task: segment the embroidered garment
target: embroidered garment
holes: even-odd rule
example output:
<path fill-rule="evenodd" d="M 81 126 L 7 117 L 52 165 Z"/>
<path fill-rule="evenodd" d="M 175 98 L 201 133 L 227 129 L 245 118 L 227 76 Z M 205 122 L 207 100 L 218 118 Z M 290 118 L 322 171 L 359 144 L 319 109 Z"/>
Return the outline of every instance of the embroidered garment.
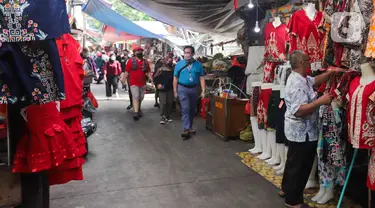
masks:
<path fill-rule="evenodd" d="M 346 108 L 348 101 L 346 97 L 346 96 L 349 91 L 350 85 L 347 83 L 351 83 L 352 80 L 356 77 L 360 76 L 360 74 L 358 71 L 352 70 L 348 70 L 350 71 L 345 72 L 340 79 L 339 83 L 337 84 L 336 89 L 331 90 L 330 92 L 331 94 L 336 100 L 341 107 Z"/>
<path fill-rule="evenodd" d="M 260 93 L 261 91 L 260 87 L 253 87 L 252 91 L 251 102 L 251 116 L 257 116 L 257 109 L 260 97 Z"/>
<path fill-rule="evenodd" d="M 279 62 L 264 61 L 264 72 L 263 83 L 273 83 L 275 78 L 275 71 L 277 66 L 283 63 Z"/>
<path fill-rule="evenodd" d="M 374 10 L 371 20 L 370 27 L 368 37 L 367 45 L 365 53 L 365 56 L 371 58 L 375 58 L 375 12 Z M 373 0 L 373 4 L 375 8 L 375 0 Z"/>
<path fill-rule="evenodd" d="M 275 27 L 272 23 L 268 23 L 265 27 L 264 31 L 265 49 L 264 57 L 267 61 L 276 62 L 284 62 L 286 59 L 286 42 L 288 27 L 284 24 L 282 24 L 275 28 Z"/>
<path fill-rule="evenodd" d="M 309 56 L 311 60 L 311 70 L 316 71 L 320 69 L 323 56 L 323 50 L 322 52 L 323 44 L 323 40 L 324 36 L 322 32 L 318 30 L 318 26 L 319 26 L 322 20 L 322 12 L 317 12 L 313 20 L 310 20 L 306 13 L 304 9 L 300 9 L 293 14 L 290 21 L 288 26 L 290 35 L 290 54 L 295 50 L 301 50 L 306 52 Z"/>
<path fill-rule="evenodd" d="M 293 71 L 289 77 L 287 83 L 285 90 L 285 101 L 287 109 L 285 116 L 285 135 L 289 141 L 296 142 L 306 142 L 306 135 L 308 135 L 309 141 L 317 141 L 318 137 L 317 132 L 318 114 L 318 110 L 309 116 L 305 117 L 296 117 L 295 114 L 299 109 L 301 105 L 307 104 L 315 101 L 317 97 L 317 93 L 315 93 L 313 87 L 315 80 L 313 77 L 307 76 L 306 78 L 299 74 Z"/>
<path fill-rule="evenodd" d="M 349 141 L 353 146 L 353 148 L 367 149 L 375 147 L 375 142 L 374 144 L 375 136 L 375 81 L 372 82 L 366 85 L 360 85 L 360 77 L 356 77 L 350 84 L 349 91 L 347 97 L 349 104 L 347 111 L 348 128 L 349 136 Z"/>
<path fill-rule="evenodd" d="M 18 42 L 51 39 L 56 38 L 66 33 L 70 33 L 70 27 L 68 18 L 66 5 L 64 0 L 0 0 L 0 42 Z"/>
<path fill-rule="evenodd" d="M 1 97 L 0 104 L 13 104 L 20 100 L 36 104 L 44 104 L 49 102 L 58 101 L 66 98 L 65 97 L 64 80 L 58 51 L 55 40 L 51 39 L 52 40 L 16 43 L 3 43 L 0 49 L 0 57 L 4 57 L 0 61 L 0 95 Z"/>
<path fill-rule="evenodd" d="M 318 161 L 319 176 L 320 180 L 320 184 L 326 188 L 330 188 L 331 189 L 338 185 L 342 186 L 345 181 L 346 166 L 346 162 L 344 154 L 344 140 L 342 140 L 342 135 L 343 125 L 342 121 L 343 111 L 339 108 L 334 108 L 330 105 L 325 105 L 320 107 L 320 116 L 319 135 L 317 151 Z"/>
<path fill-rule="evenodd" d="M 371 155 L 369 160 L 368 169 L 367 181 L 366 183 L 367 187 L 373 191 L 375 191 L 375 149 L 371 149 Z"/>
<path fill-rule="evenodd" d="M 268 127 L 267 121 L 268 119 L 268 106 L 270 98 L 272 93 L 272 89 L 262 89 L 261 91 L 258 105 L 257 110 L 258 128 L 261 129 L 267 129 Z"/>

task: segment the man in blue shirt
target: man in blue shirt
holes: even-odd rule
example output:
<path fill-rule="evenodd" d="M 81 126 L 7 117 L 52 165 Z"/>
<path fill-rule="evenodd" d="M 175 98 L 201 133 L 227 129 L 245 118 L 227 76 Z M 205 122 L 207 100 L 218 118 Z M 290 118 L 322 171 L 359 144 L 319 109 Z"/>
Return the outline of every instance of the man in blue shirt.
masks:
<path fill-rule="evenodd" d="M 190 46 L 184 46 L 184 60 L 179 61 L 175 66 L 173 83 L 174 93 L 175 97 L 179 99 L 181 104 L 182 123 L 184 131 L 181 135 L 184 140 L 190 138 L 190 135 L 195 133 L 195 130 L 192 128 L 194 116 L 196 115 L 196 109 L 199 93 L 198 95 L 199 83 L 202 90 L 201 97 L 204 97 L 205 93 L 205 82 L 204 77 L 205 73 L 201 63 L 197 62 L 193 58 L 195 51 L 194 47 Z"/>

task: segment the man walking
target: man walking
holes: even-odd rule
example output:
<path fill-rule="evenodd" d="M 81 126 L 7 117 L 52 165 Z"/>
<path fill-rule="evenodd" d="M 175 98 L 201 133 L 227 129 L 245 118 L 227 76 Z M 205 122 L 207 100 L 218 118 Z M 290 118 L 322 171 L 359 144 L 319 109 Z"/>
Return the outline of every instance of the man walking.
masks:
<path fill-rule="evenodd" d="M 118 82 L 122 71 L 120 63 L 116 60 L 116 57 L 114 53 L 113 52 L 110 56 L 110 60 L 104 66 L 104 78 L 106 82 L 106 95 L 108 99 L 111 97 L 112 97 L 112 93 L 116 95 L 117 98 L 119 98 L 119 95 L 117 91 L 118 87 Z"/>
<path fill-rule="evenodd" d="M 311 171 L 316 154 L 318 135 L 318 110 L 321 105 L 331 104 L 332 99 L 331 95 L 326 94 L 317 99 L 317 94 L 314 90 L 314 86 L 316 87 L 326 81 L 336 72 L 341 72 L 340 68 L 333 68 L 327 72 L 318 76 L 314 77 L 307 76 L 307 70 L 311 65 L 309 56 L 302 51 L 297 50 L 292 53 L 290 59 L 291 66 L 293 71 L 288 79 L 285 91 L 285 102 L 287 110 L 285 116 L 285 135 L 289 141 L 289 147 L 285 169 L 282 184 L 282 191 L 285 192 L 285 200 L 286 206 L 295 208 L 308 207 L 304 204 L 303 193 Z"/>
<path fill-rule="evenodd" d="M 175 66 L 174 75 L 173 85 L 174 91 L 174 96 L 179 99 L 181 104 L 183 132 L 180 136 L 184 139 L 190 138 L 190 135 L 195 133 L 195 131 L 192 127 L 196 109 L 197 103 L 199 96 L 198 91 L 199 83 L 202 90 L 201 97 L 204 97 L 205 93 L 205 89 L 204 70 L 201 64 L 193 59 L 195 52 L 194 47 L 190 46 L 185 46 L 184 49 L 184 60 L 179 61 Z"/>
<path fill-rule="evenodd" d="M 141 104 L 143 100 L 145 92 L 146 86 L 146 75 L 152 83 L 153 81 L 149 64 L 146 59 L 143 58 L 143 50 L 141 47 L 137 47 L 134 51 L 135 51 L 135 56 L 127 61 L 126 67 L 126 71 L 124 77 L 125 81 L 129 77 L 130 90 L 132 94 L 133 100 L 134 115 L 133 118 L 136 122 L 139 118 L 143 116 L 141 109 Z"/>

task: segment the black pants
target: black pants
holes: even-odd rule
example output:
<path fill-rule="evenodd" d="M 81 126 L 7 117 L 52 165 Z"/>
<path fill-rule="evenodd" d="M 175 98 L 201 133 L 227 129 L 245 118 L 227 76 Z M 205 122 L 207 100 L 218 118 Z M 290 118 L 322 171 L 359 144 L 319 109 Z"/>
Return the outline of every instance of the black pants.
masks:
<path fill-rule="evenodd" d="M 106 96 L 108 97 L 112 97 L 113 94 L 116 94 L 118 87 L 118 83 L 119 77 L 114 75 L 107 75 L 106 90 Z"/>
<path fill-rule="evenodd" d="M 129 77 L 127 81 L 128 86 L 128 90 L 130 102 L 130 105 L 133 105 L 133 100 L 132 93 L 130 89 Z"/>
<path fill-rule="evenodd" d="M 312 169 L 317 149 L 317 141 L 311 142 L 310 143 L 307 138 L 307 142 L 301 142 L 303 143 L 295 142 L 289 142 L 289 147 L 287 155 L 287 159 L 284 172 L 282 183 L 282 190 L 285 194 L 285 203 L 292 206 L 302 204 L 304 203 L 303 193 L 310 174 Z"/>

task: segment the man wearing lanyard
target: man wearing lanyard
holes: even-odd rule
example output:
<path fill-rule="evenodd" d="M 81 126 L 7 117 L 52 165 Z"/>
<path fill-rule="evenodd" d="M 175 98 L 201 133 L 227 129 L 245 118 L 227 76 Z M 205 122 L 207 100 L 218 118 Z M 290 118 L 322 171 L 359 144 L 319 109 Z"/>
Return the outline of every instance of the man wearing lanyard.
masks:
<path fill-rule="evenodd" d="M 186 139 L 190 138 L 190 135 L 195 133 L 195 131 L 192 127 L 196 109 L 198 98 L 198 85 L 200 84 L 202 89 L 201 96 L 204 97 L 205 93 L 205 89 L 204 70 L 201 64 L 193 59 L 195 51 L 194 47 L 190 46 L 186 46 L 184 49 L 184 60 L 179 61 L 175 67 L 173 84 L 174 92 L 175 97 L 179 99 L 181 104 L 182 123 L 184 131 L 181 135 L 182 139 Z"/>

